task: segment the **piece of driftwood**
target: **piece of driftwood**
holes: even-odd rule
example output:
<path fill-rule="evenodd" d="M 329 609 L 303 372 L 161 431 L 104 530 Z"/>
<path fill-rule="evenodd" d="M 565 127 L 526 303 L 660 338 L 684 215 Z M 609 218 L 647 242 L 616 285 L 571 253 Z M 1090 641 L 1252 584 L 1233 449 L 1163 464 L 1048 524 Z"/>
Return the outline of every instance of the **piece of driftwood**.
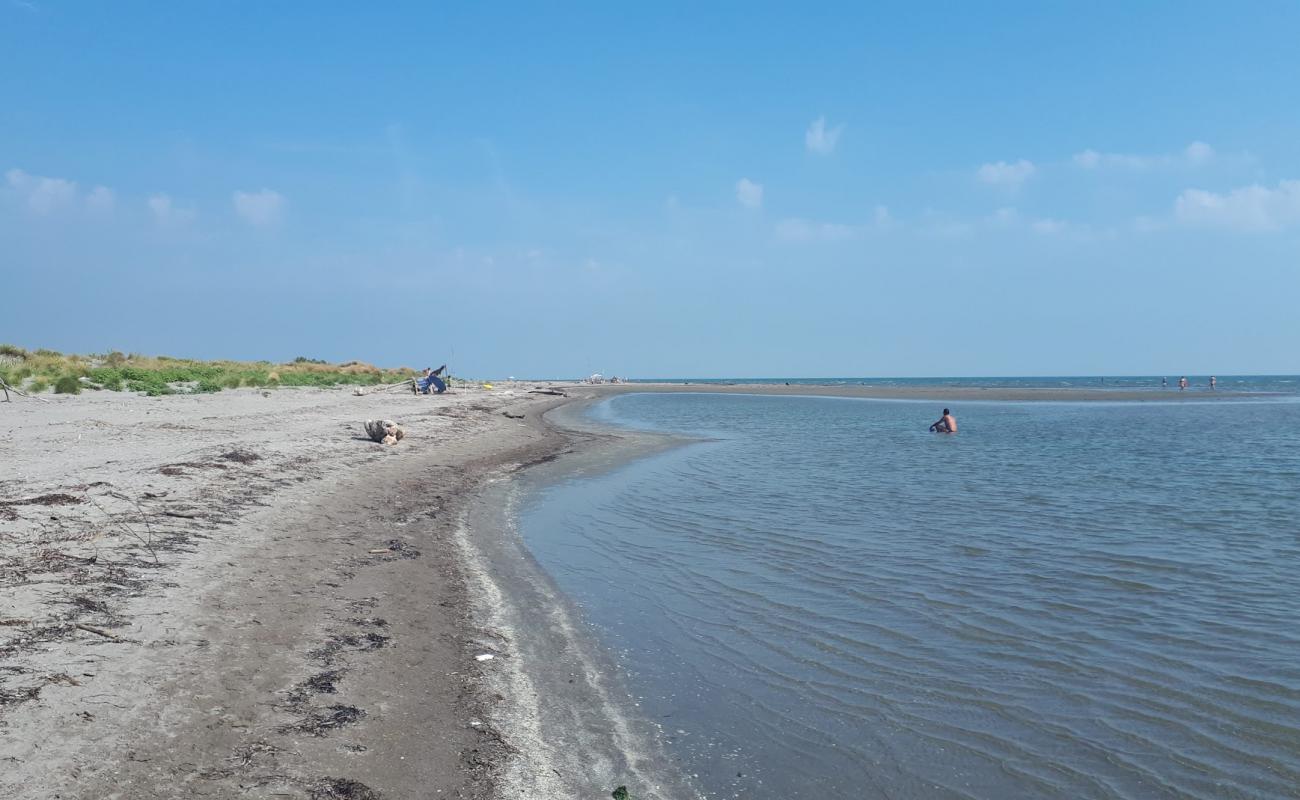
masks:
<path fill-rule="evenodd" d="M 43 402 L 48 402 L 44 399 L 27 393 L 12 386 L 2 379 L 0 379 L 0 389 L 5 393 L 5 402 L 12 402 L 9 393 L 12 392 L 22 397 L 33 399 Z"/>
<path fill-rule="evenodd" d="M 539 394 L 566 397 L 568 396 L 564 392 L 550 389 L 534 389 L 527 392 L 533 394 Z"/>
<path fill-rule="evenodd" d="M 116 642 L 124 642 L 125 640 L 105 630 L 92 626 L 80 623 L 73 623 L 73 627 L 91 633 L 107 638 Z"/>
<path fill-rule="evenodd" d="M 384 444 L 394 444 L 404 438 L 404 430 L 396 423 L 390 420 L 367 420 L 364 425 L 367 435 L 376 442 Z"/>

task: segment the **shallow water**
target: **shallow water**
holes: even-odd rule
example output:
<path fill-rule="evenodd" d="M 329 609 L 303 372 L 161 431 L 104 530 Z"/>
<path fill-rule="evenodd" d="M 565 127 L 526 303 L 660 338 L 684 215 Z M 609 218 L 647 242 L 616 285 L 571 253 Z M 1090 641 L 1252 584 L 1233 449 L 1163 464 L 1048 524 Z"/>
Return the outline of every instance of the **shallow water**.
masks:
<path fill-rule="evenodd" d="M 962 429 L 957 437 L 927 434 L 934 404 L 820 398 L 690 395 L 620 395 L 597 406 L 596 416 L 611 423 L 709 438 L 601 475 L 544 486 L 526 499 L 518 521 L 526 543 L 618 659 L 645 715 L 661 724 L 671 752 L 709 797 L 1020 798 L 1295 797 L 1300 768 L 1300 403 L 1124 404 L 971 403 L 955 409 Z"/>

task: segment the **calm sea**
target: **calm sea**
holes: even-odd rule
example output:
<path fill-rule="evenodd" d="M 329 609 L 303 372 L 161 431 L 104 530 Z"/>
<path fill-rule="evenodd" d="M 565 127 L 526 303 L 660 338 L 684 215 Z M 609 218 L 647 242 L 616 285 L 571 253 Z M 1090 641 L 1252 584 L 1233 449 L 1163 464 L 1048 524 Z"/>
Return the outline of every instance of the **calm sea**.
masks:
<path fill-rule="evenodd" d="M 1300 402 L 1289 400 L 1200 403 L 970 403 L 952 407 L 961 425 L 957 437 L 926 433 L 940 404 L 830 398 L 643 394 L 613 397 L 592 411 L 605 423 L 696 436 L 692 443 L 612 471 L 539 488 L 523 505 L 518 523 L 526 543 L 616 657 L 644 715 L 660 724 L 670 752 L 709 798 L 1280 798 L 1300 795 Z"/>
<path fill-rule="evenodd" d="M 631 379 L 631 383 L 733 384 L 784 384 L 816 386 L 857 386 L 915 388 L 939 387 L 1025 389 L 1029 388 L 1068 389 L 1177 390 L 1178 377 L 1187 377 L 1190 391 L 1209 391 L 1209 375 L 1175 375 L 1166 376 L 1056 376 L 1034 377 L 989 377 L 893 378 L 885 377 L 863 378 L 748 378 L 685 379 L 681 378 Z M 1288 375 L 1218 375 L 1216 387 L 1218 391 L 1265 392 L 1293 394 L 1300 393 L 1300 376 Z M 1167 381 L 1167 386 L 1161 384 L 1162 378 Z"/>

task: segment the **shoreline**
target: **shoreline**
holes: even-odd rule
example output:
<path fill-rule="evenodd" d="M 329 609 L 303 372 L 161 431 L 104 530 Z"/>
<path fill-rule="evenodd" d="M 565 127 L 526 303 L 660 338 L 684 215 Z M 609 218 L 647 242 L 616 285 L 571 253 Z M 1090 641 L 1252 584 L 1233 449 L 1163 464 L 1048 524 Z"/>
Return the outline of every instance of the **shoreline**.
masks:
<path fill-rule="evenodd" d="M 674 437 L 572 424 L 584 408 L 616 394 L 651 392 L 731 393 L 944 401 L 964 396 L 949 390 L 763 385 L 545 384 L 566 395 L 527 394 L 538 383 L 522 382 L 431 397 L 373 394 L 359 397 L 344 389 L 287 389 L 154 398 L 106 392 L 0 405 L 0 434 L 10 467 L 0 479 L 0 579 L 7 593 L 0 617 L 0 791 L 13 797 L 222 797 L 250 789 L 254 796 L 369 798 L 436 794 L 473 799 L 497 797 L 510 786 L 538 797 L 567 797 L 640 781 L 632 795 L 647 799 L 695 795 L 657 745 L 653 724 L 639 718 L 614 666 L 581 628 L 580 615 L 530 555 L 511 519 L 524 471 L 532 482 L 573 478 L 667 448 Z M 966 389 L 971 400 L 1124 401 L 1131 392 Z M 395 448 L 374 444 L 360 434 L 362 420 L 387 416 L 406 426 L 408 437 Z M 1198 401 L 1242 399 L 1227 392 Z"/>
<path fill-rule="evenodd" d="M 604 398 L 588 394 L 549 410 L 541 422 L 566 437 L 568 444 L 555 460 L 499 475 L 480 489 L 470 503 L 463 524 L 466 569 L 475 585 L 475 615 L 484 625 L 480 646 L 494 657 L 487 670 L 489 692 L 509 699 L 492 709 L 490 719 L 509 744 L 513 755 L 504 765 L 499 796 L 562 800 L 575 797 L 603 797 L 624 784 L 637 800 L 680 800 L 703 797 L 663 747 L 661 726 L 642 714 L 614 657 L 587 626 L 582 611 L 535 559 L 519 529 L 520 503 L 553 484 L 583 479 L 681 445 L 680 437 L 621 430 L 585 423 L 581 413 Z"/>

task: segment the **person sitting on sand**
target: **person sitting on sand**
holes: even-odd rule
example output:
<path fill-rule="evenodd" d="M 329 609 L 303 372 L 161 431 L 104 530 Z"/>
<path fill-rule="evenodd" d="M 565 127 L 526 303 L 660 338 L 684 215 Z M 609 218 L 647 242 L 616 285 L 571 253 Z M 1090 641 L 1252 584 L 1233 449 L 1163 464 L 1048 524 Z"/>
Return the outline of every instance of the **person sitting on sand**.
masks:
<path fill-rule="evenodd" d="M 930 426 L 929 430 L 933 432 L 956 434 L 957 430 L 957 424 L 955 419 L 947 408 L 944 408 L 942 417 Z"/>
<path fill-rule="evenodd" d="M 446 385 L 440 376 L 447 369 L 445 364 L 434 370 L 426 367 L 423 371 L 421 379 L 417 380 L 416 387 L 418 392 L 426 394 L 430 393 L 431 386 L 437 394 L 443 393 L 446 389 Z"/>

